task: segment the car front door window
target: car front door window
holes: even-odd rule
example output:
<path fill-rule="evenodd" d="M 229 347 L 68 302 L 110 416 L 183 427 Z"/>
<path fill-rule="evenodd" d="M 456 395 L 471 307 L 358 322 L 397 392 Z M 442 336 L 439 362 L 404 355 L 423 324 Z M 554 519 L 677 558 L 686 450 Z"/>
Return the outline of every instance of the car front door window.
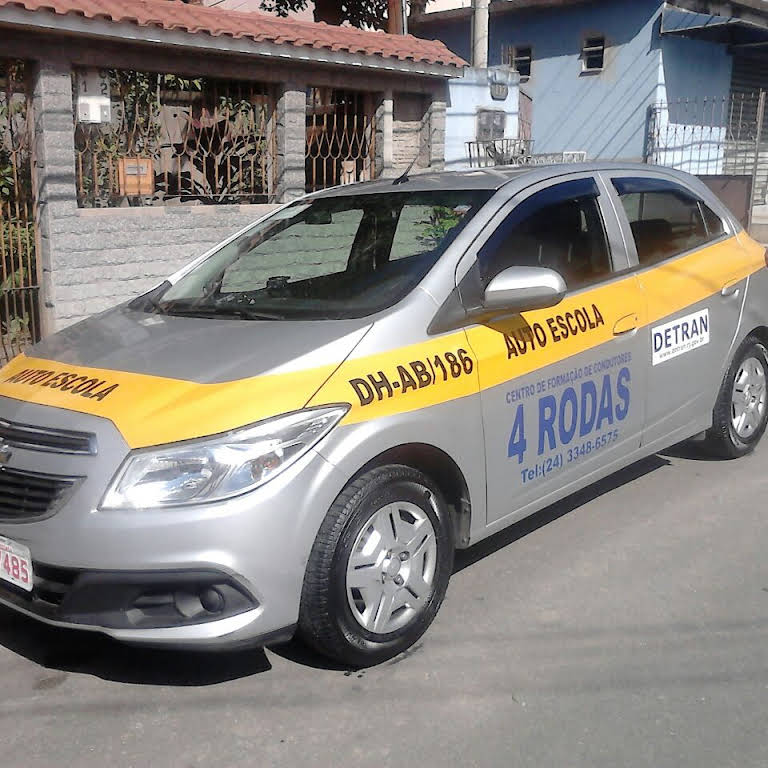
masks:
<path fill-rule="evenodd" d="M 518 205 L 488 241 L 478 257 L 484 285 L 504 269 L 511 266 L 538 266 L 553 269 L 562 275 L 570 291 L 597 282 L 610 276 L 612 268 L 605 228 L 598 204 L 598 189 L 593 179 L 581 179 L 550 187 L 529 197 Z"/>

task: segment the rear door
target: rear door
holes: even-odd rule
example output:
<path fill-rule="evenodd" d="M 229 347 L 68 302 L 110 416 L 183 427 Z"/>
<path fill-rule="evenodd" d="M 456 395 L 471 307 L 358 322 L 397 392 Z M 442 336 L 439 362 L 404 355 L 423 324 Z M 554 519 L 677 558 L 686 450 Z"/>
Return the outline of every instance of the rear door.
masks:
<path fill-rule="evenodd" d="M 464 305 L 469 307 L 495 274 L 510 266 L 545 266 L 562 273 L 569 290 L 561 304 L 551 308 L 522 313 L 502 321 L 469 327 L 466 334 L 477 360 L 486 448 L 488 523 L 509 522 L 572 487 L 584 485 L 587 478 L 626 458 L 639 448 L 643 423 L 643 380 L 646 370 L 637 335 L 645 320 L 644 300 L 635 277 L 626 273 L 629 265 L 617 221 L 599 180 L 590 174 L 575 174 L 534 185 L 511 199 L 496 217 L 489 238 L 479 247 L 474 267 L 459 284 Z"/>
<path fill-rule="evenodd" d="M 649 365 L 646 389 L 646 421 L 643 443 L 650 446 L 674 442 L 691 436 L 708 425 L 715 398 L 737 329 L 746 287 L 746 279 L 738 258 L 739 246 L 728 230 L 730 224 L 718 216 L 697 193 L 675 181 L 642 172 L 607 174 L 607 180 L 648 307 L 648 326 L 643 330 L 642 355 Z"/>

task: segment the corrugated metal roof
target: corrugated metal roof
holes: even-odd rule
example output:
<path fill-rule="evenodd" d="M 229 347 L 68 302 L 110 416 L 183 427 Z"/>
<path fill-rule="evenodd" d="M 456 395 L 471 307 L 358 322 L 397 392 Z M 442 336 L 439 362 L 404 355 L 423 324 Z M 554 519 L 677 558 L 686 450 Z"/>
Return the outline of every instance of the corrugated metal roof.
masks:
<path fill-rule="evenodd" d="M 197 35 L 224 36 L 236 39 L 250 39 L 254 41 L 344 52 L 431 64 L 462 67 L 467 63 L 447 48 L 442 42 L 420 39 L 410 35 L 402 36 L 319 23 L 280 18 L 259 12 L 243 12 L 186 4 L 176 0 L 0 0 L 0 8 L 19 8 L 34 12 L 76 16 L 83 18 L 184 32 Z"/>

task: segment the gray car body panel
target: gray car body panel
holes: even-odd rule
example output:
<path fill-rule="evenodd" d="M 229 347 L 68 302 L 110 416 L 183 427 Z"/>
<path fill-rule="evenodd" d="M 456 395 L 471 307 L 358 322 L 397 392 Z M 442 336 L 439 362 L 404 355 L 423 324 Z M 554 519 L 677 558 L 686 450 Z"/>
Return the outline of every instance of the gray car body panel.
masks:
<path fill-rule="evenodd" d="M 321 323 L 309 321 L 276 322 L 182 317 L 145 313 L 122 306 L 82 321 L 38 343 L 32 350 L 33 356 L 66 364 L 137 373 L 204 383 L 217 383 L 237 380 L 270 373 L 288 363 L 311 367 L 316 360 L 322 364 L 342 361 L 372 325 L 369 318 Z M 272 343 L 279 331 L 280 344 Z"/>
<path fill-rule="evenodd" d="M 404 445 L 425 444 L 446 454 L 462 472 L 472 509 L 468 545 L 660 448 L 710 426 L 711 410 L 722 376 L 736 346 L 754 329 L 767 325 L 768 269 L 744 278 L 729 297 L 721 297 L 717 285 L 709 298 L 671 314 L 670 318 L 708 307 L 713 317 L 710 345 L 652 370 L 650 363 L 650 326 L 487 389 L 452 400 L 337 427 L 300 460 L 256 490 L 228 501 L 182 508 L 103 511 L 98 507 L 106 489 L 130 450 L 112 421 L 74 411 L 0 397 L 0 418 L 31 425 L 90 432 L 97 435 L 97 455 L 72 456 L 15 448 L 9 465 L 15 468 L 84 478 L 62 508 L 45 519 L 25 523 L 0 521 L 0 534 L 29 546 L 34 560 L 51 565 L 118 571 L 212 567 L 232 576 L 257 598 L 258 608 L 235 617 L 190 626 L 147 630 L 111 630 L 92 626 L 122 640 L 141 643 L 207 646 L 267 638 L 297 624 L 305 566 L 324 515 L 352 476 L 384 453 Z M 737 221 L 701 183 L 675 171 L 618 163 L 416 175 L 393 190 L 403 192 L 437 189 L 485 189 L 494 193 L 415 290 L 392 308 L 360 320 L 295 322 L 247 321 L 161 317 L 120 307 L 81 323 L 38 344 L 29 354 L 62 363 L 181 379 L 205 384 L 329 364 L 337 367 L 326 383 L 344 376 L 345 363 L 448 337 L 469 340 L 461 324 L 441 329 L 432 323 L 449 305 L 460 310 L 479 300 L 475 276 L 477 252 L 493 230 L 522 199 L 548 185 L 583 176 L 595 177 L 616 275 L 604 282 L 623 280 L 638 264 L 633 242 L 610 185 L 611 175 L 650 175 L 673 179 L 694 190 L 726 221 L 730 236 L 743 237 Z M 517 405 L 538 409 L 537 382 L 628 353 L 631 358 L 594 373 L 600 386 L 607 375 L 614 399 L 612 421 L 582 437 L 581 443 L 615 429 L 619 436 L 589 454 L 551 469 L 553 461 L 573 446 L 553 444 L 521 464 L 508 453 Z M 310 197 L 391 192 L 390 180 L 319 192 Z M 631 399 L 621 420 L 615 414 L 620 401 L 617 377 L 623 366 L 629 369 Z M 323 385 L 305 397 L 307 406 L 327 403 Z M 573 382 L 566 381 L 547 392 L 560 401 Z M 539 436 L 532 426 L 531 443 Z"/>

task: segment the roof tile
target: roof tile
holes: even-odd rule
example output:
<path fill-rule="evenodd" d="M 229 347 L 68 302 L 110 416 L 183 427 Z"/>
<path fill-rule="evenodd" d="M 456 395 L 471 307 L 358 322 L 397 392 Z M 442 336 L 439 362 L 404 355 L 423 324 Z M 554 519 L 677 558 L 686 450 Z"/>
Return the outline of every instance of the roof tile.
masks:
<path fill-rule="evenodd" d="M 339 27 L 313 22 L 275 17 L 261 12 L 241 12 L 209 7 L 188 5 L 177 0 L 0 0 L 0 8 L 15 6 L 31 11 L 51 12 L 58 15 L 78 15 L 86 18 L 133 24 L 141 27 L 156 26 L 169 31 L 182 31 L 192 34 L 209 34 L 215 37 L 248 38 L 258 42 L 262 41 L 369 55 L 395 59 L 461 67 L 467 64 L 439 41 L 419 39 L 411 35 L 400 36 L 343 26 Z"/>

